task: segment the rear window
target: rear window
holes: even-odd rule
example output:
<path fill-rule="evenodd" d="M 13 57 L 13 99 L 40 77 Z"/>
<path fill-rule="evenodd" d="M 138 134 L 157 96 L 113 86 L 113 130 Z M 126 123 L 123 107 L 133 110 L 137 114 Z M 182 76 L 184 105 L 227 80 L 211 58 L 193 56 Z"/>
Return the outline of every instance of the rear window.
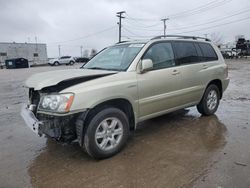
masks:
<path fill-rule="evenodd" d="M 200 62 L 200 58 L 199 58 L 195 47 L 193 43 L 191 42 L 181 42 L 177 41 L 173 43 L 173 46 L 175 51 L 176 59 L 179 65 L 180 64 L 189 64 L 193 63 Z"/>
<path fill-rule="evenodd" d="M 203 56 L 202 61 L 213 61 L 218 60 L 218 57 L 216 53 L 211 45 L 207 43 L 200 43 L 198 44 L 202 52 Z"/>

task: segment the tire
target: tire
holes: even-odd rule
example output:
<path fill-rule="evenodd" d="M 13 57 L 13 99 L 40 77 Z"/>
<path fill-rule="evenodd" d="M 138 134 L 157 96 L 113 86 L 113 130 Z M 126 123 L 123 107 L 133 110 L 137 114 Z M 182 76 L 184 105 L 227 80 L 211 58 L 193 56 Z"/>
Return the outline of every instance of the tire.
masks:
<path fill-rule="evenodd" d="M 201 101 L 200 102 L 197 106 L 197 111 L 203 115 L 208 116 L 214 114 L 217 110 L 219 105 L 220 99 L 220 92 L 217 86 L 213 84 L 210 84 L 206 89 Z"/>
<path fill-rule="evenodd" d="M 70 61 L 69 64 L 70 65 L 74 65 L 75 62 L 74 61 Z"/>
<path fill-rule="evenodd" d="M 56 61 L 56 63 L 55 61 L 53 65 L 55 66 L 59 66 L 60 65 L 58 61 Z"/>
<path fill-rule="evenodd" d="M 127 117 L 124 112 L 116 108 L 108 107 L 100 111 L 92 117 L 87 126 L 84 137 L 84 147 L 89 155 L 96 159 L 102 159 L 110 157 L 116 154 L 121 151 L 126 144 L 129 136 L 129 122 Z"/>

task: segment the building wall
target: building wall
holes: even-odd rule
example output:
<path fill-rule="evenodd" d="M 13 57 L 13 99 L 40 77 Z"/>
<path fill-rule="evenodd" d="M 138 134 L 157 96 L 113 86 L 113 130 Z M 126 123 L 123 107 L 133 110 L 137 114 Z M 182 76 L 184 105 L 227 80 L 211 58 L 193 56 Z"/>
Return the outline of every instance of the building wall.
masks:
<path fill-rule="evenodd" d="M 47 63 L 47 49 L 46 44 L 42 44 L 38 43 L 39 44 L 33 43 L 0 43 L 0 62 L 3 62 L 7 59 L 18 58 L 25 58 L 29 60 L 30 65 L 37 64 L 43 64 Z"/>

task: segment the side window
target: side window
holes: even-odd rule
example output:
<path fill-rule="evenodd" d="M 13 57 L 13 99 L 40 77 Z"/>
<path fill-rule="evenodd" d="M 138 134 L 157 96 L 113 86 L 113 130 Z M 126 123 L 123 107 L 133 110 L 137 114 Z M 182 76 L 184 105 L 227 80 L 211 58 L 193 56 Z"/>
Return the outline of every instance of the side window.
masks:
<path fill-rule="evenodd" d="M 202 61 L 213 61 L 218 60 L 218 58 L 216 53 L 211 45 L 206 43 L 199 43 L 199 45 L 203 55 Z"/>
<path fill-rule="evenodd" d="M 153 63 L 153 70 L 161 69 L 175 66 L 174 54 L 172 48 L 171 43 L 164 42 L 155 44 L 144 54 L 143 59 L 151 59 Z"/>
<path fill-rule="evenodd" d="M 70 58 L 70 56 L 63 56 L 59 59 L 66 59 Z"/>
<path fill-rule="evenodd" d="M 189 64 L 193 63 L 200 62 L 200 58 L 198 56 L 194 43 L 190 42 L 181 42 L 177 41 L 173 43 L 174 48 L 176 56 L 176 61 L 177 59 L 178 64 L 182 65 L 183 64 Z"/>
<path fill-rule="evenodd" d="M 203 54 L 200 48 L 198 43 L 196 41 L 194 44 L 198 57 L 199 57 L 199 61 L 202 62 L 203 60 Z"/>

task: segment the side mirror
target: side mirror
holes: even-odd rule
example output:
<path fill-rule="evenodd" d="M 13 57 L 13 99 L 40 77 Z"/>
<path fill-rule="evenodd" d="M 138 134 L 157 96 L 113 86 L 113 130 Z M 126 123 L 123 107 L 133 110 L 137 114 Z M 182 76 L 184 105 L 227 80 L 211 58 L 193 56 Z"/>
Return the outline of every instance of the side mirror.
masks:
<path fill-rule="evenodd" d="M 141 61 L 141 68 L 140 72 L 143 73 L 148 71 L 152 69 L 153 67 L 153 63 L 151 59 L 145 59 Z"/>

